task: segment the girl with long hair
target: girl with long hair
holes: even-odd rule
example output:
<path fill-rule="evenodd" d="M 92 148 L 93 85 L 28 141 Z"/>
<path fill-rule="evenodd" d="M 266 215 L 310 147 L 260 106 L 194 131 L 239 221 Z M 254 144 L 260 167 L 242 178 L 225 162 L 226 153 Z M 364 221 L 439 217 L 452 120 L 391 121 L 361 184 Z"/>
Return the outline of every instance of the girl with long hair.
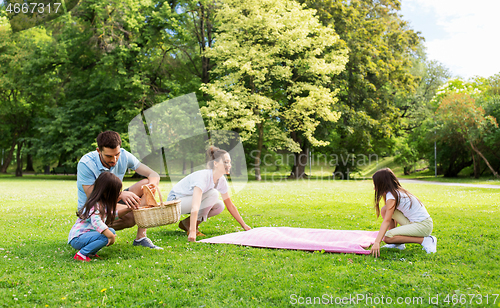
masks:
<path fill-rule="evenodd" d="M 104 172 L 99 175 L 95 182 L 94 187 L 90 195 L 85 204 L 76 214 L 78 218 L 71 230 L 68 237 L 68 243 L 74 248 L 79 250 L 74 257 L 75 260 L 84 261 L 90 261 L 90 257 L 94 257 L 101 248 L 112 245 L 115 241 L 115 230 L 108 227 L 117 217 L 116 206 L 122 187 L 122 182 L 118 177 L 109 172 Z"/>
<path fill-rule="evenodd" d="M 437 240 L 436 237 L 430 235 L 433 229 L 433 222 L 425 207 L 419 199 L 402 187 L 396 176 L 389 167 L 377 171 L 372 177 L 375 193 L 375 209 L 377 216 L 382 215 L 383 219 L 379 232 L 371 249 L 371 254 L 375 257 L 380 256 L 380 244 L 382 240 L 387 244 L 383 248 L 397 248 L 401 250 L 405 249 L 405 243 L 414 243 L 421 244 L 427 253 L 436 253 Z M 379 204 L 383 197 L 385 205 L 381 210 Z"/>
<path fill-rule="evenodd" d="M 246 231 L 251 229 L 243 220 L 229 195 L 229 189 L 225 175 L 230 173 L 231 165 L 231 159 L 229 153 L 212 145 L 207 152 L 207 169 L 197 171 L 192 173 L 184 178 L 175 185 L 170 192 L 167 199 L 168 201 L 177 199 L 181 200 L 181 214 L 190 214 L 190 216 L 179 222 L 179 228 L 187 232 L 189 241 L 196 241 L 196 236 L 204 236 L 198 229 L 199 224 L 205 221 L 210 217 L 220 214 L 224 209 L 224 204 L 230 213 L 241 226 Z M 223 201 L 220 201 L 218 197 L 219 193 L 221 194 Z"/>

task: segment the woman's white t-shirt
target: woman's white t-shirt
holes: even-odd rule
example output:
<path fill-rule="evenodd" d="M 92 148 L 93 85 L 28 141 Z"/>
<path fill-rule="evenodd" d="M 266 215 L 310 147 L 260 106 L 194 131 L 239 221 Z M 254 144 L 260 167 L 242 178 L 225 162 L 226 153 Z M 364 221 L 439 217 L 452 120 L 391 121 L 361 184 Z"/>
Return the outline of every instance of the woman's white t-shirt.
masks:
<path fill-rule="evenodd" d="M 430 217 L 425 207 L 418 201 L 416 197 L 412 196 L 408 196 L 406 193 L 398 191 L 399 199 L 399 205 L 397 206 L 397 210 L 401 211 L 404 216 L 407 217 L 410 222 L 420 222 Z M 395 200 L 395 198 L 391 192 L 386 192 L 386 204 L 388 200 Z"/>
<path fill-rule="evenodd" d="M 171 191 L 175 194 L 176 198 L 180 198 L 193 195 L 194 187 L 199 187 L 202 191 L 203 194 L 211 189 L 215 189 L 222 194 L 228 193 L 228 184 L 224 175 L 219 180 L 216 187 L 213 179 L 213 169 L 204 169 L 192 173 L 184 178 L 176 184 L 175 184 Z"/>

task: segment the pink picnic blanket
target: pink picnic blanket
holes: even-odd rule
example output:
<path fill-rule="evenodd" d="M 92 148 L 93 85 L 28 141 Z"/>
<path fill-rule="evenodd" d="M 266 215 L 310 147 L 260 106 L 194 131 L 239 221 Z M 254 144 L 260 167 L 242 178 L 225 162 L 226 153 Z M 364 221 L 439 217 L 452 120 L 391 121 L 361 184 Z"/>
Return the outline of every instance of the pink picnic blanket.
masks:
<path fill-rule="evenodd" d="M 342 253 L 369 254 L 371 251 L 363 249 L 373 244 L 379 231 L 334 230 L 302 228 L 280 227 L 261 227 L 242 232 L 237 232 L 201 240 L 200 242 L 211 243 L 223 243 L 257 247 L 315 251 L 320 251 Z"/>

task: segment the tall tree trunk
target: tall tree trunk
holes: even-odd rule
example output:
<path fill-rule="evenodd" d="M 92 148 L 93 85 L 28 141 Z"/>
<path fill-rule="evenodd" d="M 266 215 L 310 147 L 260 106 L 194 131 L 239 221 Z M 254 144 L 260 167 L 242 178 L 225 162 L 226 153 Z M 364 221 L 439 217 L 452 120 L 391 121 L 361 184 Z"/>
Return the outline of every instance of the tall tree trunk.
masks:
<path fill-rule="evenodd" d="M 339 163 L 335 168 L 334 175 L 334 177 L 339 178 L 343 180 L 350 180 L 351 178 L 350 174 L 352 173 L 353 169 L 348 166 L 350 165 L 344 165 Z"/>
<path fill-rule="evenodd" d="M 24 171 L 27 172 L 33 172 L 35 171 L 33 165 L 33 155 L 30 153 L 28 153 L 27 156 L 27 163 L 26 167 Z M 31 147 L 31 142 L 28 142 L 27 147 L 28 147 L 28 151 Z"/>
<path fill-rule="evenodd" d="M 8 166 L 9 166 L 12 160 L 16 145 L 16 138 L 14 138 L 11 147 L 7 156 L 4 160 L 4 164 L 1 166 L 1 170 L 0 171 L 3 173 L 7 173 Z"/>
<path fill-rule="evenodd" d="M 404 173 L 404 175 L 410 175 L 411 171 L 411 166 L 405 166 L 403 167 Z"/>
<path fill-rule="evenodd" d="M 500 179 L 500 177 L 498 173 L 492 168 L 488 161 L 480 151 L 476 148 L 472 142 L 473 141 L 469 141 L 470 144 L 473 150 L 483 159 L 494 176 L 498 179 Z"/>
<path fill-rule="evenodd" d="M 306 167 L 308 163 L 308 159 L 309 149 L 307 148 L 305 149 L 301 149 L 301 152 L 297 153 L 294 153 L 295 158 L 294 163 L 295 161 L 294 166 L 291 173 L 290 178 L 297 179 L 301 179 L 308 178 L 308 175 L 305 173 Z"/>
<path fill-rule="evenodd" d="M 63 167 L 63 165 L 66 161 L 66 154 L 68 153 L 64 152 L 62 154 L 61 152 L 59 159 L 57 167 Z"/>
<path fill-rule="evenodd" d="M 472 152 L 473 163 L 474 177 L 475 179 L 479 178 L 479 162 L 476 158 L 476 156 L 474 152 Z"/>
<path fill-rule="evenodd" d="M 201 60 L 201 82 L 206 84 L 210 83 L 210 71 L 213 65 L 208 57 L 205 56 L 205 49 L 212 47 L 213 35 L 213 26 L 210 20 L 210 15 L 213 9 L 201 4 L 199 8 L 199 18 L 200 18 L 198 27 L 199 35 L 197 35 L 200 48 Z M 206 101 L 209 96 L 207 93 L 203 92 L 203 96 Z"/>
<path fill-rule="evenodd" d="M 255 158 L 254 164 L 255 168 L 255 180 L 260 181 L 262 180 L 261 175 L 261 156 L 263 145 L 263 124 L 262 122 L 257 124 L 258 135 L 257 154 Z"/>
<path fill-rule="evenodd" d="M 302 139 L 296 132 L 292 132 L 291 135 L 293 140 L 300 145 L 301 151 L 297 153 L 294 153 L 294 165 L 290 174 L 289 179 L 302 179 L 308 177 L 305 171 L 305 167 L 307 166 L 309 149 L 306 146 L 306 142 L 302 140 Z"/>
<path fill-rule="evenodd" d="M 34 171 L 33 160 L 33 156 L 31 154 L 27 154 L 27 163 L 26 167 L 24 171 L 29 172 L 34 172 L 35 170 Z"/>
<path fill-rule="evenodd" d="M 16 177 L 22 177 L 22 169 L 23 163 L 21 154 L 21 150 L 23 145 L 23 142 L 18 142 L 17 147 L 17 151 L 16 155 L 17 165 L 16 171 L 15 173 Z"/>

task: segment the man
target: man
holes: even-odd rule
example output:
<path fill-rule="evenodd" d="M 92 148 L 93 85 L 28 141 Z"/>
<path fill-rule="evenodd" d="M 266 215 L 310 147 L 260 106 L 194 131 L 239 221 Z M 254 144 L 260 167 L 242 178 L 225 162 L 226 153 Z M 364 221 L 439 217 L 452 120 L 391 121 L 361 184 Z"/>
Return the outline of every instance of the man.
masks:
<path fill-rule="evenodd" d="M 158 187 L 160 179 L 159 175 L 154 171 L 140 162 L 137 158 L 127 151 L 121 148 L 122 141 L 118 133 L 113 131 L 106 131 L 100 133 L 97 137 L 98 148 L 94 151 L 86 154 L 80 160 L 77 167 L 78 209 L 82 208 L 93 189 L 94 182 L 102 172 L 110 172 L 114 174 L 122 180 L 128 167 L 147 178 L 136 183 L 130 187 L 122 191 L 119 197 L 116 210 L 127 209 L 128 213 L 112 223 L 111 227 L 117 230 L 133 227 L 135 225 L 135 221 L 132 210 L 139 207 L 143 193 L 141 187 L 147 184 L 153 184 Z M 142 246 L 154 249 L 163 249 L 154 245 L 150 239 L 146 237 L 146 229 L 142 228 L 138 228 L 136 238 L 133 243 L 134 246 Z"/>

